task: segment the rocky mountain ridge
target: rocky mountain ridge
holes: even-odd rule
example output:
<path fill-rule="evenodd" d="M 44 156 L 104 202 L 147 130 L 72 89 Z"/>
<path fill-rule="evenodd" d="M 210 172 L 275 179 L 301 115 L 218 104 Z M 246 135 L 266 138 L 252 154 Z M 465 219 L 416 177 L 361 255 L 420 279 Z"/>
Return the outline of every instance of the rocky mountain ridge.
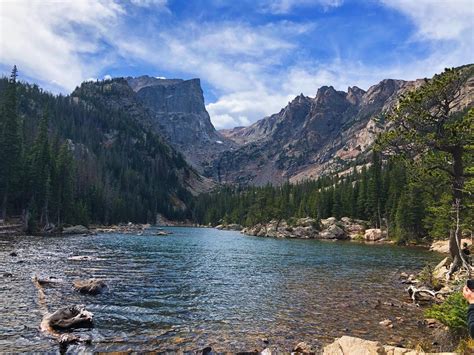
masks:
<path fill-rule="evenodd" d="M 404 93 L 424 83 L 423 79 L 412 81 L 386 79 L 372 86 L 366 91 L 356 86 L 347 87 L 347 91 L 336 90 L 333 86 L 322 86 L 313 97 L 299 95 L 278 112 L 262 119 L 249 126 L 217 131 L 213 125 L 207 112 L 199 79 L 166 79 L 144 76 L 118 79 L 122 83 L 113 106 L 118 111 L 121 107 L 134 113 L 143 124 L 163 138 L 165 142 L 181 153 L 189 164 L 201 175 L 222 184 L 256 185 L 279 184 L 316 178 L 321 175 L 344 171 L 355 164 L 359 165 L 364 163 L 378 134 L 386 128 L 385 117 Z M 474 103 L 474 78 L 470 78 L 465 86 L 458 105 L 463 108 Z"/>
<path fill-rule="evenodd" d="M 151 117 L 151 125 L 154 130 L 159 133 L 176 149 L 183 154 L 187 161 L 196 169 L 202 173 L 211 161 L 216 159 L 218 155 L 237 146 L 233 141 L 226 138 L 216 131 L 205 108 L 203 93 L 199 79 L 184 80 L 180 79 L 160 79 L 147 76 L 142 76 L 134 78 L 130 77 L 126 78 L 128 85 L 132 88 L 142 105 L 149 110 Z"/>
<path fill-rule="evenodd" d="M 355 163 L 363 163 L 367 156 L 378 134 L 387 127 L 385 117 L 404 93 L 424 83 L 423 79 L 412 81 L 385 79 L 365 91 L 355 86 L 347 88 L 347 92 L 335 90 L 332 86 L 322 86 L 314 98 L 300 94 L 279 112 L 260 120 L 248 127 L 238 127 L 234 129 L 220 131 L 224 135 L 241 146 L 236 150 L 224 152 L 215 162 L 212 168 L 207 170 L 207 174 L 221 183 L 236 183 L 244 185 L 264 185 L 268 183 L 278 184 L 316 178 L 320 175 L 343 171 Z M 474 105 L 474 77 L 471 77 L 465 84 L 457 106 L 461 108 Z"/>

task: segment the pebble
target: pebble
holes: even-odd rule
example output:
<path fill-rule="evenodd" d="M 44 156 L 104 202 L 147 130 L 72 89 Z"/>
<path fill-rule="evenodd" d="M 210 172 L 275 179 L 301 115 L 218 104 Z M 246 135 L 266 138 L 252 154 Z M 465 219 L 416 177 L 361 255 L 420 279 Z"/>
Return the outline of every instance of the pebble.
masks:
<path fill-rule="evenodd" d="M 19 255 L 17 253 L 13 251 L 14 252 L 12 252 L 9 254 L 10 256 L 15 257 Z"/>
<path fill-rule="evenodd" d="M 393 325 L 391 320 L 387 319 L 384 320 L 378 323 L 381 324 L 379 325 L 385 326 L 389 328 L 393 328 Z"/>

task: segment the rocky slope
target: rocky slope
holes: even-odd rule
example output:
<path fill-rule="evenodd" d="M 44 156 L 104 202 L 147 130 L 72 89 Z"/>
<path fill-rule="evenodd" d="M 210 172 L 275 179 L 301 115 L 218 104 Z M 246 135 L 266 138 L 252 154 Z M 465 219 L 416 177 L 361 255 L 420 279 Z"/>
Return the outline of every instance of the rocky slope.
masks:
<path fill-rule="evenodd" d="M 168 143 L 182 153 L 188 162 L 201 173 L 211 161 L 215 160 L 218 155 L 237 146 L 234 142 L 224 137 L 216 131 L 205 108 L 204 99 L 199 79 L 184 80 L 178 79 L 160 79 L 147 76 L 141 76 L 136 78 L 128 77 L 126 80 L 143 106 L 150 110 L 152 127 L 159 133 L 164 136 Z"/>
<path fill-rule="evenodd" d="M 355 161 L 363 162 L 375 140 L 377 134 L 385 128 L 384 116 L 395 105 L 402 94 L 422 84 L 424 80 L 408 81 L 386 79 L 364 91 L 356 86 L 347 88 L 347 92 L 335 90 L 332 86 L 321 87 L 314 98 L 300 95 L 279 112 L 263 119 L 248 127 L 238 127 L 232 130 L 222 130 L 222 134 L 240 145 L 240 149 L 224 152 L 205 173 L 222 183 L 232 183 L 262 185 L 267 183 L 280 184 L 287 181 L 295 182 L 316 177 L 320 175 L 343 170 Z M 457 106 L 464 107 L 474 104 L 474 78 L 470 78 L 464 88 Z"/>
<path fill-rule="evenodd" d="M 155 130 L 155 116 L 142 102 L 125 79 L 121 78 L 97 82 L 85 82 L 70 95 L 75 104 L 84 104 L 94 111 L 106 111 L 116 119 L 113 124 L 108 123 L 99 129 L 101 137 L 101 146 L 105 149 L 110 151 L 117 148 L 125 134 L 123 131 L 128 130 L 134 133 L 129 137 L 137 155 L 150 147 L 156 139 L 160 148 L 152 157 L 146 157 L 158 161 L 165 158 L 170 161 L 169 166 L 161 164 L 168 174 L 173 174 L 176 183 L 185 188 L 191 193 L 196 194 L 209 190 L 215 186 L 214 182 L 201 176 L 184 162 L 180 152 L 169 145 L 160 133 Z M 183 202 L 176 196 L 170 196 L 172 204 L 178 208 L 184 208 Z M 122 164 L 128 164 L 125 160 Z"/>

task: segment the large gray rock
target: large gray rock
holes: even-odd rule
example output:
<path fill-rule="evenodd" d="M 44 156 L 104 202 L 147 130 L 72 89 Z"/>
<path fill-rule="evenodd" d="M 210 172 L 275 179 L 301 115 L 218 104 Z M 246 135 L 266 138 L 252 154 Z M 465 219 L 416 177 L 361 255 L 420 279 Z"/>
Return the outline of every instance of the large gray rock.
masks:
<path fill-rule="evenodd" d="M 383 347 L 380 343 L 374 341 L 370 341 L 354 337 L 346 336 L 337 339 L 331 344 L 323 348 L 323 355 L 372 355 L 385 354 L 385 351 Z"/>
<path fill-rule="evenodd" d="M 319 237 L 323 239 L 339 239 L 337 240 L 347 239 L 348 237 L 344 230 L 335 224 L 331 224 L 328 228 L 324 230 L 319 233 Z"/>
<path fill-rule="evenodd" d="M 368 229 L 365 231 L 364 238 L 365 240 L 370 241 L 377 241 L 383 238 L 384 236 L 383 231 L 380 229 Z"/>
<path fill-rule="evenodd" d="M 434 242 L 433 242 L 430 248 L 430 251 L 433 251 L 441 253 L 448 254 L 449 252 L 449 240 L 439 240 Z M 471 243 L 471 239 L 461 239 L 461 246 L 465 243 L 467 243 L 470 247 Z"/>

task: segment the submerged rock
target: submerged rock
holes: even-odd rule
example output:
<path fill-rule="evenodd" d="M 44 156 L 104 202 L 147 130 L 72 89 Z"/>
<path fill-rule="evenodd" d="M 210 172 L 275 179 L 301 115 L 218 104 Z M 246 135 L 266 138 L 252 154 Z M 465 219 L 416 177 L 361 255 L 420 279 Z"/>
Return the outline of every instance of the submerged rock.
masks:
<path fill-rule="evenodd" d="M 93 314 L 86 310 L 84 306 L 75 305 L 75 306 L 64 307 L 59 309 L 53 313 L 46 316 L 42 323 L 46 324 L 49 327 L 55 330 L 66 330 L 78 328 L 89 328 L 93 327 Z"/>
<path fill-rule="evenodd" d="M 77 280 L 73 282 L 73 286 L 75 290 L 79 291 L 81 293 L 93 295 L 96 295 L 102 292 L 107 288 L 107 284 L 104 281 L 96 279 L 90 279 L 86 280 Z"/>

